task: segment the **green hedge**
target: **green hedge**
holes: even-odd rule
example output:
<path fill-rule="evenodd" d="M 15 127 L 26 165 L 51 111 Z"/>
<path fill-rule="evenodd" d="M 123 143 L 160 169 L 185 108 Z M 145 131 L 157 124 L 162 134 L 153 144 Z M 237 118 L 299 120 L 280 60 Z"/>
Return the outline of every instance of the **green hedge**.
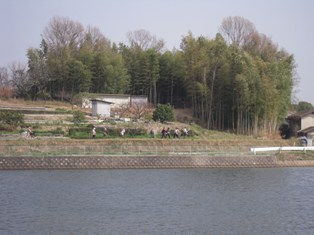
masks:
<path fill-rule="evenodd" d="M 88 125 L 90 126 L 80 127 L 69 128 L 69 137 L 74 138 L 84 139 L 87 138 L 91 138 L 92 136 L 91 131 L 92 133 L 93 126 Z M 120 133 L 121 129 L 119 128 L 107 128 L 107 135 L 104 135 L 104 128 L 102 127 L 96 127 L 96 138 L 103 138 L 107 137 L 111 138 L 120 137 Z M 130 138 L 145 136 L 146 138 L 147 134 L 147 133 L 146 129 L 134 128 L 126 128 L 125 137 Z"/>
<path fill-rule="evenodd" d="M 37 136 L 61 136 L 59 135 L 63 136 L 65 134 L 64 132 L 61 128 L 57 128 L 54 130 L 44 130 L 46 131 L 40 130 L 33 130 L 34 135 Z M 23 131 L 25 131 L 24 129 Z"/>

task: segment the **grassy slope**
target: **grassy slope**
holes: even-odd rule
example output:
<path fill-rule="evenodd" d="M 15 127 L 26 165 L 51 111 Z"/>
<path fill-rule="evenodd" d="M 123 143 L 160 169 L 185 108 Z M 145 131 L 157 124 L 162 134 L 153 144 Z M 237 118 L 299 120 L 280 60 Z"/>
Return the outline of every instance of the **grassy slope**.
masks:
<path fill-rule="evenodd" d="M 166 124 L 154 123 L 147 124 L 139 124 L 148 129 L 148 133 L 151 128 L 153 128 L 159 132 L 164 127 L 170 127 L 172 130 L 176 127 L 181 128 L 186 127 L 193 130 L 197 135 L 193 138 L 181 139 L 175 142 L 175 144 L 179 146 L 194 145 L 208 145 L 231 146 L 239 145 L 252 147 L 257 146 L 276 146 L 293 145 L 294 140 L 286 141 L 279 138 L 273 139 L 260 139 L 249 136 L 238 135 L 217 131 L 207 130 L 197 125 L 190 125 L 180 122 L 175 122 Z M 154 139 L 98 139 L 94 140 L 88 139 L 84 140 L 62 139 L 52 139 L 38 138 L 34 140 L 20 139 L 0 140 L 0 145 L 36 145 L 40 144 L 45 145 L 78 145 L 76 144 L 85 145 L 111 144 L 130 145 L 173 145 L 174 143 L 173 139 L 168 140 Z M 55 101 L 26 101 L 17 99 L 1 100 L 0 98 L 0 106 L 17 107 L 21 108 L 26 107 L 42 107 L 52 109 L 62 109 L 71 110 L 72 106 L 68 103 Z M 186 110 L 176 110 L 176 116 L 178 120 L 183 120 L 193 121 L 191 114 Z M 133 125 L 139 125 L 138 123 Z M 49 128 L 54 128 L 50 126 Z"/>

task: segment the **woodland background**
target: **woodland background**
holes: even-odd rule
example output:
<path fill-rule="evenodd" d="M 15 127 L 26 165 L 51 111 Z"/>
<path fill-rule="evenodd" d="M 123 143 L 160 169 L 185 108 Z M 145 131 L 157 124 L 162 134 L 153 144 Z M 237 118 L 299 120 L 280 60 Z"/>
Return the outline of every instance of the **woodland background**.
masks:
<path fill-rule="evenodd" d="M 190 108 L 193 114 L 205 128 L 217 130 L 227 130 L 239 134 L 257 135 L 262 134 L 272 134 L 278 130 L 278 125 L 283 121 L 291 107 L 292 91 L 297 82 L 298 78 L 295 72 L 296 67 L 293 55 L 278 46 L 267 36 L 258 32 L 253 24 L 248 20 L 241 17 L 228 17 L 224 19 L 214 39 L 201 36 L 195 36 L 190 32 L 182 38 L 180 49 L 165 50 L 163 39 L 158 39 L 145 30 L 139 30 L 127 33 L 129 45 L 113 43 L 101 33 L 98 28 L 90 26 L 84 28 L 81 23 L 73 21 L 64 17 L 53 17 L 43 31 L 41 44 L 36 48 L 29 48 L 27 52 L 28 64 L 13 63 L 6 67 L 0 68 L 0 97 L 15 97 L 35 100 L 40 99 L 56 99 L 73 103 L 83 93 L 97 93 L 143 95 L 147 96 L 151 104 L 170 104 L 176 108 Z"/>

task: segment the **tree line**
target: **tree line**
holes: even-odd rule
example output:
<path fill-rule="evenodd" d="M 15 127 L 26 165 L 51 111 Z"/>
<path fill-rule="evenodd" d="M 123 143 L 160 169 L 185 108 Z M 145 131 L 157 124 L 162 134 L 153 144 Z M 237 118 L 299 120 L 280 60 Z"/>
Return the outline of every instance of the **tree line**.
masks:
<path fill-rule="evenodd" d="M 190 32 L 182 37 L 180 49 L 166 50 L 164 41 L 144 30 L 138 30 L 127 34 L 129 45 L 112 43 L 103 35 L 99 29 L 91 26 L 84 28 L 81 23 L 73 21 L 64 17 L 53 17 L 42 33 L 42 41 L 38 48 L 29 48 L 27 51 L 28 65 L 13 63 L 6 68 L 0 68 L 0 87 L 2 94 L 10 91 L 9 87 L 13 88 L 14 96 L 32 99 L 58 99 L 72 102 L 75 96 L 83 92 L 117 94 L 146 95 L 153 105 L 170 103 L 173 107 L 191 108 L 194 116 L 198 118 L 203 126 L 209 129 L 228 130 L 240 134 L 272 134 L 277 131 L 279 122 L 283 120 L 290 106 L 292 90 L 296 80 L 294 57 L 276 44 L 267 36 L 258 32 L 253 24 L 248 20 L 242 17 L 228 17 L 224 19 L 216 36 L 212 38 L 201 36 L 195 36 Z"/>

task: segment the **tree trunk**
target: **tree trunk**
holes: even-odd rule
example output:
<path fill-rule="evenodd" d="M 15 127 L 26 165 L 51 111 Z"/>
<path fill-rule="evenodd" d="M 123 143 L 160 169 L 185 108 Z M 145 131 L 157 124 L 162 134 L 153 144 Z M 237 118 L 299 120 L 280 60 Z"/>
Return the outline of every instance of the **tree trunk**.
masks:
<path fill-rule="evenodd" d="M 210 91 L 210 99 L 209 106 L 208 123 L 208 127 L 211 128 L 212 128 L 212 110 L 213 100 L 214 84 L 216 76 L 216 72 L 218 64 L 216 63 L 214 67 L 213 73 L 212 75 L 212 79 Z"/>

